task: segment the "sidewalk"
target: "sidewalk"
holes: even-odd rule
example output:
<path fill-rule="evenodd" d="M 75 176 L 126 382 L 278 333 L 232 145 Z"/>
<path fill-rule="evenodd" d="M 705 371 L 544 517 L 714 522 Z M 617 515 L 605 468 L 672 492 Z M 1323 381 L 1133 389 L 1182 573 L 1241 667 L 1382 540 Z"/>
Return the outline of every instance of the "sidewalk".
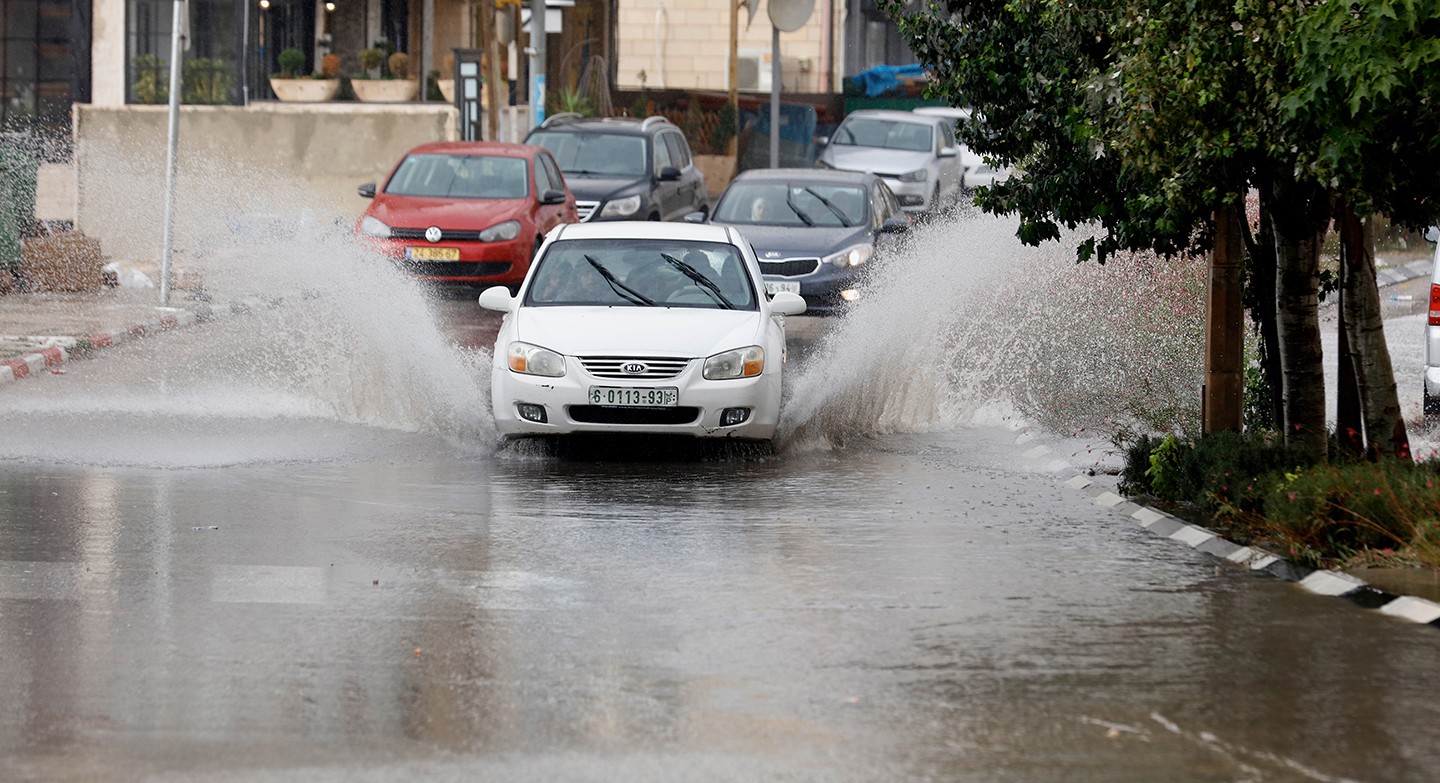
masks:
<path fill-rule="evenodd" d="M 151 333 L 179 328 L 208 318 L 210 310 L 208 303 L 187 298 L 189 292 L 172 292 L 170 307 L 159 307 L 159 291 L 154 289 L 103 288 L 96 292 L 10 294 L 0 298 L 0 383 L 25 378 L 100 349 Z"/>

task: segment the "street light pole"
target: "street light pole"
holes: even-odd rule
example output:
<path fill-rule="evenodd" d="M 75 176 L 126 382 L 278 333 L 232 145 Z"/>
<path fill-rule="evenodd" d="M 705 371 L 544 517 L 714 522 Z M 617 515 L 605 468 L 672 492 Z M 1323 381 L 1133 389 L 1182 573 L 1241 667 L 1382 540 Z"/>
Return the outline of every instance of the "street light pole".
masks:
<path fill-rule="evenodd" d="M 161 306 L 169 306 L 170 270 L 174 230 L 175 180 L 178 139 L 178 128 L 182 65 L 182 39 L 189 41 L 182 31 L 186 21 L 186 0 L 174 0 L 172 20 L 172 40 L 170 64 L 169 107 L 164 216 L 160 282 Z"/>

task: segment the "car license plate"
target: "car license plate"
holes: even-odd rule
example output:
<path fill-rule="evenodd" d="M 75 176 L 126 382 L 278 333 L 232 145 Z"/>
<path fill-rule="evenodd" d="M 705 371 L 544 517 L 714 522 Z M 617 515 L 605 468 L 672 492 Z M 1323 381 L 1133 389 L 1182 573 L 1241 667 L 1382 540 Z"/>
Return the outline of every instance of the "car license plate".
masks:
<path fill-rule="evenodd" d="M 460 248 L 444 247 L 407 247 L 404 252 L 407 260 L 430 261 L 460 261 Z"/>
<path fill-rule="evenodd" d="M 609 407 L 672 407 L 678 405 L 678 387 L 645 388 L 641 387 L 614 387 L 592 386 L 589 391 L 590 404 Z"/>
<path fill-rule="evenodd" d="M 764 283 L 765 290 L 768 295 L 773 295 L 777 293 L 784 292 L 800 294 L 800 285 L 798 282 L 765 280 Z"/>

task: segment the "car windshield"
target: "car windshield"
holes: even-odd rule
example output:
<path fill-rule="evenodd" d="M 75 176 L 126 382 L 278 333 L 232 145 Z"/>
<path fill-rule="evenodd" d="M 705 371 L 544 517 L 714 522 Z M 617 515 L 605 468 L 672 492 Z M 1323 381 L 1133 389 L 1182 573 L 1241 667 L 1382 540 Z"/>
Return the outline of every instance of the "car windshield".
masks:
<path fill-rule="evenodd" d="M 833 137 L 834 144 L 914 151 L 927 151 L 933 148 L 932 125 L 917 123 L 858 117 L 846 118 Z"/>
<path fill-rule="evenodd" d="M 792 181 L 788 182 L 737 182 L 730 187 L 716 206 L 715 220 L 722 223 L 759 225 L 836 227 L 862 225 L 866 220 L 866 205 L 865 190 L 859 186 L 813 183 Z"/>
<path fill-rule="evenodd" d="M 731 244 L 686 240 L 587 239 L 558 241 L 550 245 L 536 266 L 523 303 L 533 306 L 648 306 L 749 310 L 757 309 L 756 296 L 738 249 Z"/>
<path fill-rule="evenodd" d="M 403 160 L 385 187 L 385 194 L 426 197 L 492 199 L 514 199 L 527 197 L 529 180 L 527 162 L 524 158 L 475 155 L 427 154 L 411 154 Z"/>
<path fill-rule="evenodd" d="M 645 138 L 641 136 L 592 132 L 567 132 L 541 131 L 532 135 L 527 143 L 540 145 L 551 151 L 563 173 L 567 175 L 598 177 L 643 177 L 647 171 L 647 160 Z"/>

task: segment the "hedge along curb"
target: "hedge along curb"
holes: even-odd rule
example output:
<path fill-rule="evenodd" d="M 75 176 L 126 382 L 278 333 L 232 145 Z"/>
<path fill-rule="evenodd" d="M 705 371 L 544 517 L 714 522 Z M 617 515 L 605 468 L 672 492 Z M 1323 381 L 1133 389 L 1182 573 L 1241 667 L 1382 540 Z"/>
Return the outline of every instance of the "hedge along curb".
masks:
<path fill-rule="evenodd" d="M 48 369 L 54 369 L 66 362 L 89 356 L 99 349 L 111 347 L 152 335 L 214 320 L 218 311 L 205 303 L 193 309 L 156 307 L 161 311 L 153 320 L 75 337 L 63 337 L 49 338 L 50 345 L 40 350 L 10 360 L 0 360 L 0 385 L 37 375 Z M 284 300 L 278 297 L 251 297 L 231 302 L 225 310 L 232 316 L 245 315 L 265 308 L 279 306 Z"/>
<path fill-rule="evenodd" d="M 1244 568 L 1296 583 L 1303 589 L 1317 595 L 1344 598 L 1364 608 L 1377 609 L 1383 614 L 1440 629 L 1440 604 L 1418 597 L 1392 594 L 1374 587 L 1354 576 L 1338 571 L 1314 569 L 1291 562 L 1273 553 L 1228 541 L 1213 531 L 1184 521 L 1172 515 L 1131 501 L 1093 482 L 1085 473 L 1064 460 L 1057 457 L 1044 464 L 1051 473 L 1073 473 L 1061 483 L 1068 488 L 1084 491 L 1095 503 L 1131 517 L 1142 527 L 1161 537 L 1170 539 Z M 1038 461 L 1053 453 L 1048 447 L 1039 444 L 1023 453 L 1025 457 Z M 1034 440 L 1034 436 L 1026 431 L 1015 440 L 1018 446 Z"/>

